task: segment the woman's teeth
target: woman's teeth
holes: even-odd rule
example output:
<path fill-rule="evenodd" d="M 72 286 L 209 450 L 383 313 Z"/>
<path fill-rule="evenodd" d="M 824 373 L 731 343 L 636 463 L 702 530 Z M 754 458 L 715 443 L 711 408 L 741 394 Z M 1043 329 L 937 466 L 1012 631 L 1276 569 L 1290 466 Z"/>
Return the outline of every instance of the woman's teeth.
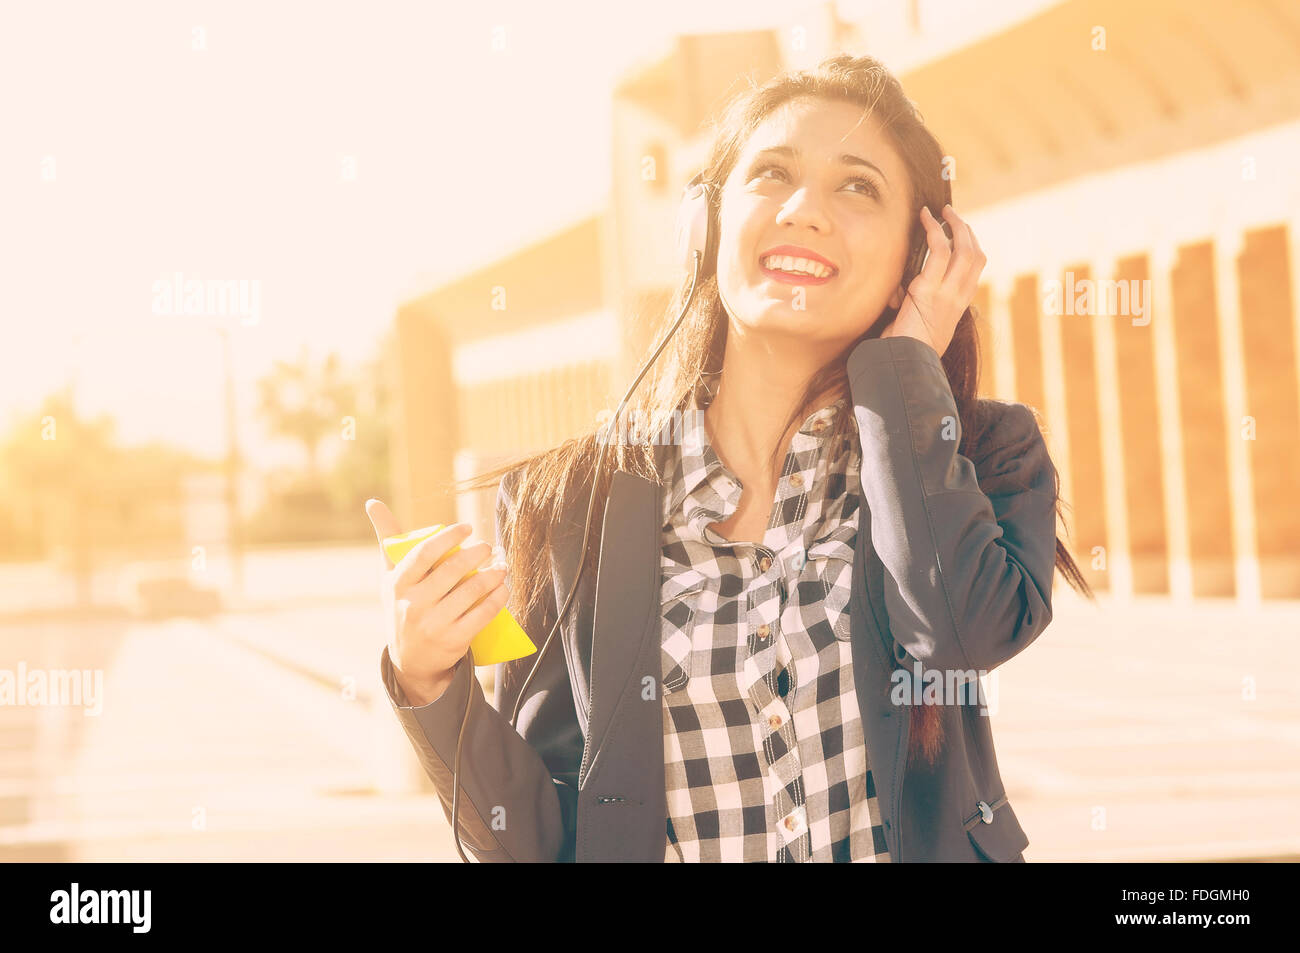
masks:
<path fill-rule="evenodd" d="M 769 256 L 762 260 L 763 267 L 792 274 L 798 274 L 816 277 L 827 277 L 832 273 L 830 269 L 820 263 L 805 259 L 786 256 Z"/>

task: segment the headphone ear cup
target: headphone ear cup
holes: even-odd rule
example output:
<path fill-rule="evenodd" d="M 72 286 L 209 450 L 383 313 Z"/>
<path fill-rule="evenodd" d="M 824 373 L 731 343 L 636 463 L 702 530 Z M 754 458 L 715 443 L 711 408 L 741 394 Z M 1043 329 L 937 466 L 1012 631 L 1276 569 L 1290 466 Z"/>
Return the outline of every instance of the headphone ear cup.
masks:
<path fill-rule="evenodd" d="M 678 259 L 683 269 L 688 273 L 692 273 L 694 268 L 694 254 L 698 251 L 704 260 L 701 269 L 702 275 L 708 263 L 711 242 L 710 211 L 707 186 L 702 180 L 702 175 L 697 174 L 686 187 L 678 210 L 676 224 L 676 243 Z"/>
<path fill-rule="evenodd" d="M 927 259 L 929 251 L 925 229 L 919 225 L 913 225 L 912 247 L 907 269 L 904 276 L 904 289 L 919 274 Z"/>
<path fill-rule="evenodd" d="M 929 250 L 923 235 L 921 241 L 914 249 L 904 281 L 904 287 L 910 284 L 913 279 L 920 273 L 928 257 Z"/>

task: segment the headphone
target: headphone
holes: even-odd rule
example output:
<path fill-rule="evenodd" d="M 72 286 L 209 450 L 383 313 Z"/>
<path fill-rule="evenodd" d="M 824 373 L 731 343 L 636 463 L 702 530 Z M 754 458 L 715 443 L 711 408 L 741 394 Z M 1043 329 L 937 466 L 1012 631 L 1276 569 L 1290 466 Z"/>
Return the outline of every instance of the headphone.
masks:
<path fill-rule="evenodd" d="M 703 171 L 695 175 L 685 186 L 677 214 L 675 233 L 676 239 L 677 258 L 683 271 L 692 268 L 696 252 L 700 255 L 699 277 L 706 277 L 715 271 L 719 230 L 715 226 L 714 204 L 710 200 L 710 193 L 715 187 L 703 180 Z"/>
<path fill-rule="evenodd" d="M 550 631 L 543 642 L 532 667 L 520 688 L 510 718 L 511 727 L 516 728 L 520 705 L 570 607 L 586 567 L 585 555 L 590 537 L 597 482 L 604 461 L 605 451 L 616 433 L 619 418 L 636 388 L 685 319 L 702 279 L 716 271 L 719 231 L 716 221 L 716 203 L 710 200 L 717 187 L 705 181 L 700 171 L 685 186 L 677 212 L 675 228 L 677 258 L 682 269 L 692 272 L 690 289 L 676 321 L 635 379 L 608 423 L 607 439 L 602 440 L 594 471 L 579 559 L 579 570 Z M 451 822 L 457 852 L 465 863 L 470 862 L 461 845 L 459 826 L 459 776 L 462 748 L 474 694 L 471 684 L 458 737 L 453 768 L 453 790 Z M 920 231 L 920 241 L 914 238 L 909 258 L 909 268 L 904 274 L 904 285 L 920 270 L 929 254 L 923 228 L 916 226 Z M 473 653 L 467 651 L 472 677 Z M 947 222 L 940 219 L 947 234 Z"/>
<path fill-rule="evenodd" d="M 716 205 L 708 200 L 709 193 L 715 187 L 704 181 L 702 172 L 694 176 L 686 186 L 678 212 L 676 228 L 678 258 L 684 271 L 691 269 L 693 252 L 698 251 L 702 256 L 700 277 L 704 278 L 715 272 L 720 229 L 716 225 Z M 924 227 L 914 222 L 910 235 L 909 255 L 901 284 L 905 286 L 920 272 L 928 259 L 929 249 Z M 942 227 L 946 238 L 951 242 L 951 225 L 939 215 L 932 215 Z"/>

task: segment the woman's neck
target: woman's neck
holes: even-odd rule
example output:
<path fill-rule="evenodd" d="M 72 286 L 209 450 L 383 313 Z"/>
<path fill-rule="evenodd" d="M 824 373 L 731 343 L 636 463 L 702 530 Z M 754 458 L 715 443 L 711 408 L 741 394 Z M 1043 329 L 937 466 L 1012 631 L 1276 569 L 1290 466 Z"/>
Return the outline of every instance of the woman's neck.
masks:
<path fill-rule="evenodd" d="M 812 377 L 833 355 L 813 353 L 807 349 L 783 348 L 760 336 L 729 333 L 716 393 L 705 414 L 706 429 L 714 451 L 747 487 L 756 483 L 758 489 L 774 490 L 779 481 L 781 462 L 803 417 L 787 427 L 786 423 Z M 775 472 L 770 464 L 779 445 Z M 823 403 L 831 403 L 834 395 L 826 394 Z M 809 413 L 821 406 L 807 408 Z"/>

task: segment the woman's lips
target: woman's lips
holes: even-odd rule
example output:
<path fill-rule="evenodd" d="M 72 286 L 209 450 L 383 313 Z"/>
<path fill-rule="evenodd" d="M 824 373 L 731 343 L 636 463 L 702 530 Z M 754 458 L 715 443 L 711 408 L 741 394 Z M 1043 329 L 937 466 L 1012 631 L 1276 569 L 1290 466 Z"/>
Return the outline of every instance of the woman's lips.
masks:
<path fill-rule="evenodd" d="M 764 276 L 782 283 L 798 285 L 822 285 L 833 279 L 837 273 L 833 273 L 824 277 L 818 277 L 810 275 L 800 275 L 774 270 L 760 264 L 760 270 Z"/>

